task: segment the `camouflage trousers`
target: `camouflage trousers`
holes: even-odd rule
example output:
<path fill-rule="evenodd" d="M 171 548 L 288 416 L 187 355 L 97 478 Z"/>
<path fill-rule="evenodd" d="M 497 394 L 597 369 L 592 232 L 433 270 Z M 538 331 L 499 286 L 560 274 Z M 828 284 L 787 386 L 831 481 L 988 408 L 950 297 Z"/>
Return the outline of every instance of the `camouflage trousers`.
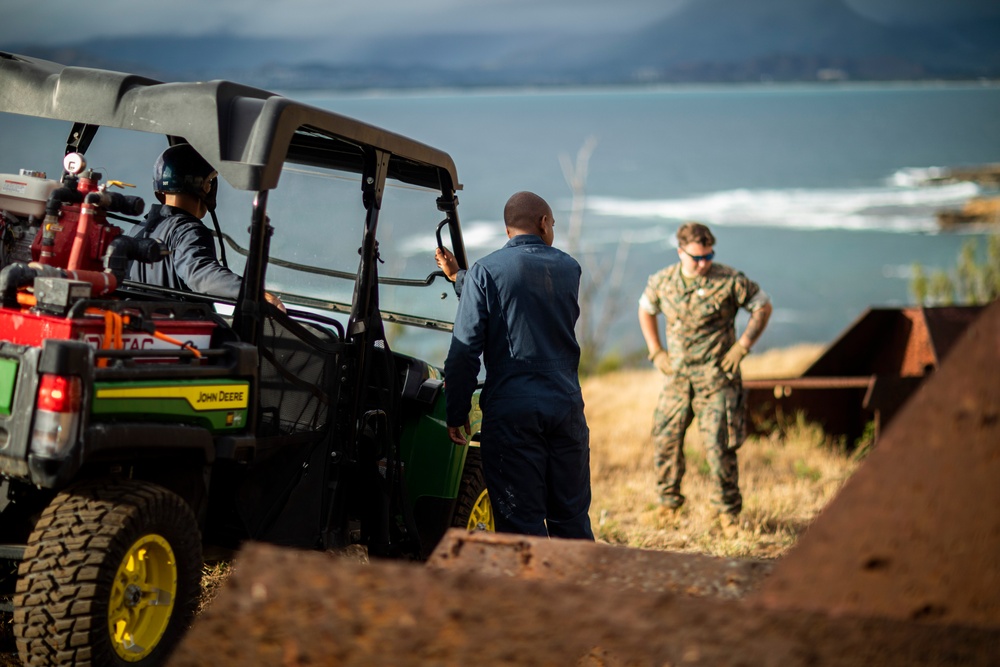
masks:
<path fill-rule="evenodd" d="M 686 500 L 681 491 L 681 482 L 686 470 L 684 447 L 684 437 L 694 418 L 698 418 L 698 427 L 706 452 L 709 471 L 717 483 L 711 501 L 718 511 L 736 515 L 742 510 L 742 498 L 739 488 L 737 450 L 742 444 L 745 436 L 745 419 L 742 388 L 740 380 L 721 384 L 675 374 L 668 379 L 655 410 L 652 434 L 655 451 L 654 460 L 657 476 L 657 486 L 661 503 L 667 507 L 679 508 Z"/>

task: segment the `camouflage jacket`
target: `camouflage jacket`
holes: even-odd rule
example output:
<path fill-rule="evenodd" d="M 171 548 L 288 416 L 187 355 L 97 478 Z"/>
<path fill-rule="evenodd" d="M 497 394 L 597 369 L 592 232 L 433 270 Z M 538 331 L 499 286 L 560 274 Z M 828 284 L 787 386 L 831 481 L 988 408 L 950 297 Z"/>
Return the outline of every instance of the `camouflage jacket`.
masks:
<path fill-rule="evenodd" d="M 679 262 L 651 275 L 639 304 L 652 315 L 663 312 L 666 322 L 666 344 L 675 372 L 685 373 L 706 365 L 716 367 L 724 354 L 737 340 L 735 320 L 740 307 L 755 310 L 763 304 L 760 300 L 750 303 L 761 291 L 760 286 L 740 272 L 725 265 L 713 263 L 707 275 L 683 279 Z"/>

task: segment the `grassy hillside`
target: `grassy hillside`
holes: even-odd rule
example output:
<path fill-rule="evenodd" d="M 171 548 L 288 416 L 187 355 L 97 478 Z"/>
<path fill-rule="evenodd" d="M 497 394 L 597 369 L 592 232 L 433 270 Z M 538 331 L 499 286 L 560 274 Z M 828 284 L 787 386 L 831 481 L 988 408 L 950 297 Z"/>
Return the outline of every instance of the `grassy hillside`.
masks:
<path fill-rule="evenodd" d="M 749 438 L 739 452 L 740 484 L 744 497 L 744 509 L 737 535 L 726 537 L 715 524 L 709 499 L 713 484 L 695 425 L 689 430 L 685 446 L 688 464 L 682 488 L 688 502 L 667 525 L 658 517 L 650 427 L 663 377 L 652 368 L 617 372 L 588 379 L 584 384 L 587 417 L 591 430 L 593 500 L 591 514 L 598 540 L 640 548 L 704 553 L 721 556 L 774 558 L 783 554 L 834 495 L 858 463 L 828 444 L 819 429 L 802 423 L 789 431 L 787 438 Z M 804 346 L 750 355 L 742 365 L 746 377 L 786 377 L 800 374 L 823 350 L 818 346 Z"/>

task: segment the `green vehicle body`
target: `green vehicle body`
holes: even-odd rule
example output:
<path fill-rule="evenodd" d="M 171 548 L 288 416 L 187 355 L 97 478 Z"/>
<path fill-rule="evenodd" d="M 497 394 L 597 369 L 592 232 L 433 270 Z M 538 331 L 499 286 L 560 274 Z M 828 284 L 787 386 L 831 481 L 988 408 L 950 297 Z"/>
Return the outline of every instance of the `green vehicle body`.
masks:
<path fill-rule="evenodd" d="M 401 440 L 401 445 L 408 481 L 407 489 L 412 503 L 416 505 L 419 498 L 438 498 L 445 502 L 458 497 L 463 471 L 469 449 L 448 446 L 445 404 L 442 395 L 436 402 L 432 411 L 404 423 Z M 478 391 L 474 397 L 472 410 L 470 414 L 470 424 L 474 433 L 479 433 L 482 416 L 478 403 Z M 470 446 L 475 448 L 479 443 L 473 442 Z"/>
<path fill-rule="evenodd" d="M 220 379 L 197 381 L 179 381 L 95 382 L 90 413 L 97 420 L 127 419 L 139 421 L 180 423 L 198 426 L 214 434 L 240 430 L 246 426 L 251 386 L 248 380 L 229 381 Z"/>

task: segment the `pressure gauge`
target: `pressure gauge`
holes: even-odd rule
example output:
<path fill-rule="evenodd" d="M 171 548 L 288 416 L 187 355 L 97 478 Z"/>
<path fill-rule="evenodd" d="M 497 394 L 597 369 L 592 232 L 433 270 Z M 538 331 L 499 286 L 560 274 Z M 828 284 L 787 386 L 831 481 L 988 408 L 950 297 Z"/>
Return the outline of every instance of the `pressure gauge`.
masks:
<path fill-rule="evenodd" d="M 63 165 L 66 172 L 74 176 L 79 174 L 86 168 L 87 164 L 85 157 L 79 153 L 73 152 L 66 155 L 63 161 Z"/>

